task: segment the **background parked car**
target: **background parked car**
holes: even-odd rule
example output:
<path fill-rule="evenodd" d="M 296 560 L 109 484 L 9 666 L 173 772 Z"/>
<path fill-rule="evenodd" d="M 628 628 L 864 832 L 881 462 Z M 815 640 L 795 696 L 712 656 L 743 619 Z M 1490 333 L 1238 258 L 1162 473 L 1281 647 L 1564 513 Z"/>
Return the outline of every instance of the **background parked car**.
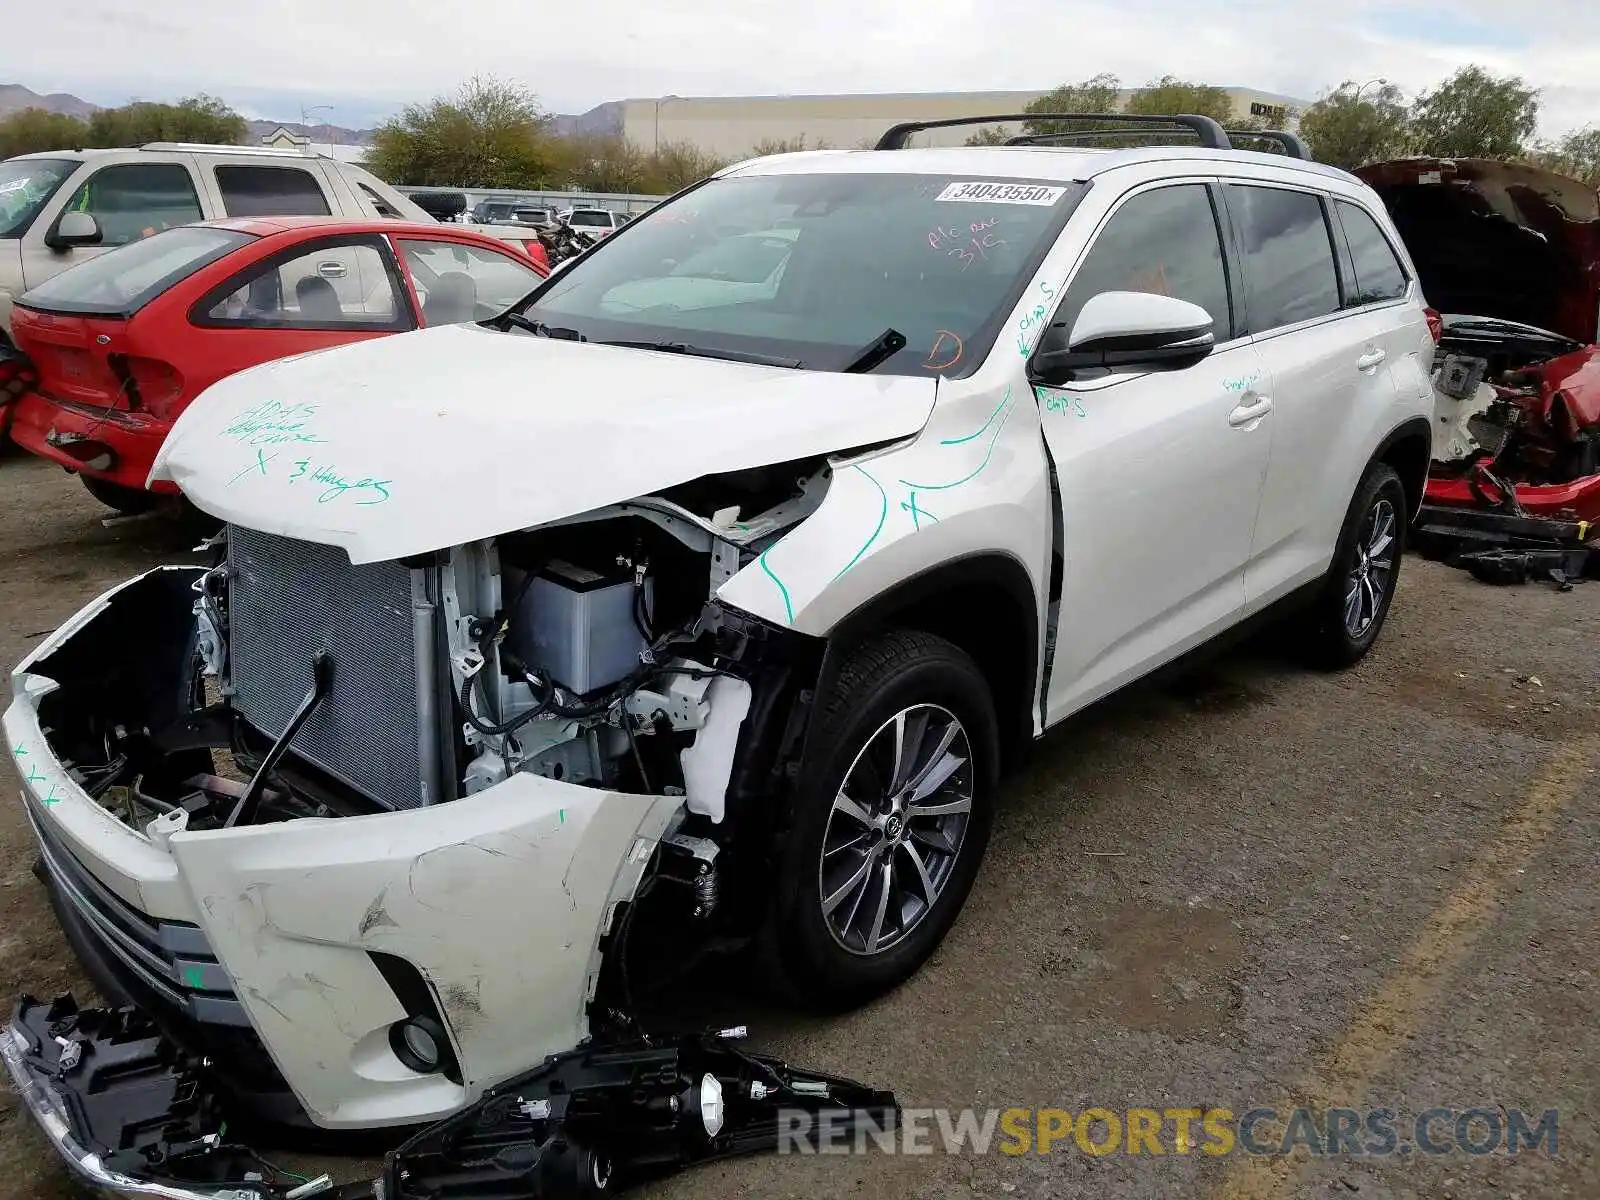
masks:
<path fill-rule="evenodd" d="M 626 222 L 609 210 L 594 208 L 575 208 L 562 211 L 556 215 L 561 220 L 572 226 L 575 230 L 602 238 L 619 228 Z"/>
<path fill-rule="evenodd" d="M 153 143 L 137 149 L 62 151 L 20 156 L 0 162 L 0 346 L 6 341 L 13 298 L 58 273 L 106 251 L 190 222 L 227 217 L 336 216 L 354 220 L 389 218 L 436 224 L 434 216 L 360 166 L 326 157 L 265 148 Z M 478 228 L 482 232 L 519 244 L 528 237 L 526 228 Z"/>
<path fill-rule="evenodd" d="M 218 379 L 260 362 L 429 325 L 457 323 L 495 316 L 534 288 L 548 269 L 501 241 L 457 226 L 332 218 L 284 217 L 204 222 L 156 234 L 61 273 L 18 299 L 12 313 L 16 347 L 36 373 L 37 387 L 16 400 L 12 436 L 22 447 L 79 474 L 92 495 L 123 512 L 141 511 L 154 501 L 144 487 L 153 459 L 172 423 L 193 399 Z M 292 429 L 268 423 L 260 445 L 265 454 L 294 440 Z"/>

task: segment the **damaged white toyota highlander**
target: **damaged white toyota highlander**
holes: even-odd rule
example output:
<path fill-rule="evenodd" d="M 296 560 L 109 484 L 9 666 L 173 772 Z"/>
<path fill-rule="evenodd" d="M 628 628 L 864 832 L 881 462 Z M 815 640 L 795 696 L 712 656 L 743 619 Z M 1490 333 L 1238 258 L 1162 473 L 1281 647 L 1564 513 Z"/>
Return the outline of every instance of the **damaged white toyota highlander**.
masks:
<path fill-rule="evenodd" d="M 165 567 L 108 591 L 54 633 L 17 668 L 5 724 L 54 910 L 116 1012 L 23 999 L 3 1043 L 8 1067 L 60 1151 L 92 1183 L 133 1194 L 278 1196 L 291 1188 L 269 1168 L 241 1175 L 220 1127 L 331 1133 L 441 1125 L 385 1194 L 465 1197 L 534 1161 L 472 1143 L 496 1122 L 545 1147 L 583 1143 L 582 1186 L 598 1191 L 627 1153 L 611 1125 L 553 1138 L 567 1086 L 515 1082 L 631 1026 L 638 1001 L 703 952 L 740 948 L 793 995 L 831 1009 L 861 1003 L 914 973 L 957 918 L 983 856 L 1006 758 L 1072 713 L 1246 620 L 1293 602 L 1307 650 L 1327 666 L 1357 661 L 1382 629 L 1429 458 L 1433 334 L 1411 263 L 1375 195 L 1350 175 L 1290 155 L 1238 152 L 1209 120 L 1183 117 L 1202 145 L 1097 151 L 1062 145 L 903 150 L 908 128 L 890 132 L 879 151 L 782 154 L 731 167 L 631 222 L 498 319 L 359 343 L 251 368 L 215 385 L 176 422 L 153 471 L 225 525 L 211 566 Z M 842 1100 L 848 1083 L 790 1079 L 746 1055 L 742 1067 L 688 1074 L 705 1142 L 774 1089 Z"/>

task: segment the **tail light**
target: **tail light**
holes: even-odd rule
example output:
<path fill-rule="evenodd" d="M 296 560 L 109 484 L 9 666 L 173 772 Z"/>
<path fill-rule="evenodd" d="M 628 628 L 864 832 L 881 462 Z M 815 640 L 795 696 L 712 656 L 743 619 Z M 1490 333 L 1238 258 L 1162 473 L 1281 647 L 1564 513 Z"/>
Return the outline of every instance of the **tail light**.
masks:
<path fill-rule="evenodd" d="M 112 364 L 121 368 L 118 372 L 127 390 L 130 409 L 142 409 L 157 417 L 164 418 L 172 416 L 171 407 L 183 394 L 183 379 L 176 369 L 165 361 L 139 356 L 114 356 L 121 361 Z"/>
<path fill-rule="evenodd" d="M 27 356 L 16 350 L 0 350 L 0 404 L 12 399 L 37 386 L 38 374 L 34 364 Z"/>
<path fill-rule="evenodd" d="M 1441 340 L 1443 327 L 1441 314 L 1431 306 L 1424 309 L 1428 329 L 1435 345 Z"/>
<path fill-rule="evenodd" d="M 533 261 L 547 272 L 549 265 L 548 254 L 542 242 L 536 238 L 522 241 L 526 253 Z"/>

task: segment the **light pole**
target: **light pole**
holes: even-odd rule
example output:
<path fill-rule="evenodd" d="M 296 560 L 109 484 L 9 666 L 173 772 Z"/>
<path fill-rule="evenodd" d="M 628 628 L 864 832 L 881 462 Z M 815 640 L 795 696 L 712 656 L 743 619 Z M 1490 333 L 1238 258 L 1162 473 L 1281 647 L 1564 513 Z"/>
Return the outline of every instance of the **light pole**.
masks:
<path fill-rule="evenodd" d="M 307 107 L 302 105 L 300 111 L 302 128 L 306 130 L 306 137 L 310 140 L 310 124 L 308 118 L 308 114 L 321 110 L 331 112 L 335 110 L 335 106 L 328 104 Z M 330 155 L 332 148 L 332 144 L 330 140 Z M 314 142 L 312 145 L 314 151 Z"/>

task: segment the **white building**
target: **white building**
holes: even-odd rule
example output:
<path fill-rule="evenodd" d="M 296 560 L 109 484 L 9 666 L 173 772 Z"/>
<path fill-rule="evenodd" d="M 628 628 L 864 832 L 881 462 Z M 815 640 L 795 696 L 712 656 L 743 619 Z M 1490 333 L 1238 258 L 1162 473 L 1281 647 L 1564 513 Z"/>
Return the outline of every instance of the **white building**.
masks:
<path fill-rule="evenodd" d="M 622 101 L 624 137 L 647 151 L 670 143 L 687 141 L 724 158 L 740 155 L 763 141 L 805 139 L 807 147 L 853 148 L 873 143 L 890 125 L 903 121 L 946 118 L 987 113 L 1017 113 L 1046 92 L 1042 90 L 951 93 L 918 93 L 719 97 L 661 97 Z M 1308 102 L 1243 87 L 1226 89 L 1234 101 L 1235 118 L 1263 117 L 1274 127 L 1292 127 Z M 925 132 L 912 141 L 917 145 L 961 145 L 975 130 L 970 127 Z M 1121 92 L 1120 102 L 1133 94 L 1132 90 Z"/>

